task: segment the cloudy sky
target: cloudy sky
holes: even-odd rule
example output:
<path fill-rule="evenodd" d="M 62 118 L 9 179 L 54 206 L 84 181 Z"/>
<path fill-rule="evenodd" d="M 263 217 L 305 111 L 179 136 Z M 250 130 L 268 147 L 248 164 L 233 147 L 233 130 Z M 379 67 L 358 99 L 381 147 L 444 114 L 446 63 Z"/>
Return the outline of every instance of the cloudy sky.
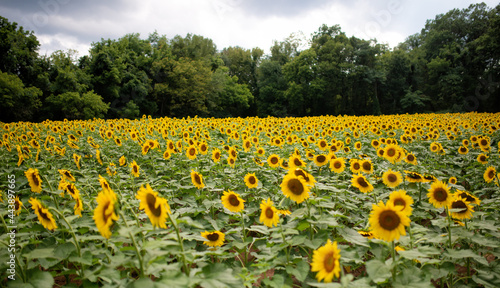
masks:
<path fill-rule="evenodd" d="M 1 0 L 0 5 L 0 15 L 34 32 L 41 44 L 40 54 L 49 54 L 56 50 L 76 49 L 80 57 L 87 54 L 92 42 L 97 42 L 104 38 L 117 39 L 128 33 L 139 33 L 143 39 L 156 30 L 159 34 L 172 38 L 176 35 L 184 36 L 188 33 L 196 34 L 212 39 L 219 50 L 231 46 L 240 46 L 245 48 L 260 47 L 267 53 L 274 40 L 282 41 L 292 33 L 303 34 L 305 40 L 324 23 L 330 26 L 338 24 L 347 35 L 365 39 L 377 39 L 379 43 L 387 43 L 391 48 L 403 41 L 408 36 L 419 32 L 424 27 L 426 20 L 455 8 L 462 9 L 480 1 L 448 0 L 383 0 L 379 1 L 361 0 L 329 0 L 180 0 L 176 1 L 146 0 L 137 1 L 127 0 Z M 483 1 L 491 8 L 495 7 L 499 1 Z"/>

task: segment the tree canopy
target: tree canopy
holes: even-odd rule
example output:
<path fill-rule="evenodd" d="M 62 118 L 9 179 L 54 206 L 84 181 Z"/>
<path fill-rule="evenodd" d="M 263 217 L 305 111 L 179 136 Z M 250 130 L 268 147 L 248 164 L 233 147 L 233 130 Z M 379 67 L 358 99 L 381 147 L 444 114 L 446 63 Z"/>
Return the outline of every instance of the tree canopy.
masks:
<path fill-rule="evenodd" d="M 212 40 L 199 35 L 174 36 L 170 39 L 153 31 L 145 40 L 138 34 L 128 34 L 118 39 L 103 39 L 92 44 L 88 55 L 78 58 L 75 51 L 57 51 L 48 56 L 38 55 L 39 43 L 34 34 L 0 16 L 0 121 L 39 121 L 47 119 L 136 118 L 142 115 L 181 117 L 197 115 L 207 117 L 255 116 L 363 115 L 452 111 L 473 111 L 496 112 L 500 110 L 500 5 L 490 8 L 481 3 L 471 5 L 465 9 L 454 9 L 427 21 L 421 32 L 407 37 L 405 41 L 392 49 L 374 39 L 368 40 L 346 35 L 339 25 L 323 25 L 311 35 L 308 46 L 301 50 L 300 40 L 295 34 L 281 41 L 274 41 L 267 56 L 259 46 L 249 49 L 236 46 L 218 50 Z"/>

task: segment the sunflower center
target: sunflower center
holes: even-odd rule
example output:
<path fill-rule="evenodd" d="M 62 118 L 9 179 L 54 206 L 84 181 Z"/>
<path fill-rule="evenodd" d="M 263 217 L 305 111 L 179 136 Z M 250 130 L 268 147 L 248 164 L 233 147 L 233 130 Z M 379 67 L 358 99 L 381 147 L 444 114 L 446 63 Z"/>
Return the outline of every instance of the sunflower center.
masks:
<path fill-rule="evenodd" d="M 219 234 L 217 233 L 213 233 L 209 234 L 206 236 L 208 240 L 212 241 L 213 242 L 218 240 L 219 238 Z"/>
<path fill-rule="evenodd" d="M 309 180 L 309 178 L 304 171 L 300 169 L 296 169 L 294 172 L 295 175 L 298 176 L 302 176 L 307 183 Z"/>
<path fill-rule="evenodd" d="M 248 182 L 251 184 L 255 184 L 256 182 L 256 178 L 252 176 L 251 175 L 248 179 Z"/>
<path fill-rule="evenodd" d="M 483 155 L 482 154 L 479 158 L 480 163 L 481 162 L 485 162 L 486 161 L 486 157 Z"/>
<path fill-rule="evenodd" d="M 488 177 L 491 179 L 493 179 L 495 176 L 495 171 L 494 170 L 490 170 L 488 173 Z"/>
<path fill-rule="evenodd" d="M 274 157 L 270 159 L 270 162 L 273 164 L 277 164 L 278 163 L 278 159 L 275 157 Z"/>
<path fill-rule="evenodd" d="M 41 210 L 44 208 L 40 208 L 39 210 L 40 218 L 41 216 L 44 220 L 49 221 L 50 221 L 50 219 L 46 213 Z"/>
<path fill-rule="evenodd" d="M 389 182 L 393 183 L 397 182 L 397 176 L 395 174 L 391 173 L 390 173 L 387 178 Z"/>
<path fill-rule="evenodd" d="M 133 171 L 134 173 L 138 173 L 138 168 L 135 164 L 133 167 Z"/>
<path fill-rule="evenodd" d="M 201 180 L 199 175 L 197 173 L 196 175 L 195 173 L 194 178 L 196 184 L 201 184 Z"/>
<path fill-rule="evenodd" d="M 389 148 L 386 154 L 390 157 L 392 157 L 396 155 L 396 150 L 394 148 L 390 148 L 390 150 Z"/>
<path fill-rule="evenodd" d="M 289 189 L 292 193 L 296 195 L 300 195 L 304 192 L 304 188 L 303 185 L 300 180 L 296 179 L 291 179 L 288 183 L 287 185 Z"/>
<path fill-rule="evenodd" d="M 268 207 L 265 212 L 265 214 L 266 218 L 271 219 L 274 217 L 274 213 L 272 209 L 269 207 Z"/>
<path fill-rule="evenodd" d="M 190 149 L 189 152 L 190 155 L 193 156 L 195 155 L 195 149 Z"/>
<path fill-rule="evenodd" d="M 487 141 L 484 139 L 483 138 L 480 142 L 480 145 L 483 146 L 487 146 Z"/>
<path fill-rule="evenodd" d="M 379 223 L 380 225 L 383 229 L 391 231 L 395 229 L 399 226 L 400 222 L 400 218 L 396 213 L 395 211 L 390 210 L 386 210 L 381 213 L 379 217 Z"/>
<path fill-rule="evenodd" d="M 294 164 L 297 166 L 301 166 L 302 164 L 301 160 L 297 158 L 294 159 Z"/>
<path fill-rule="evenodd" d="M 107 213 L 108 208 L 111 204 L 112 203 L 108 201 L 108 202 L 103 205 L 104 206 L 102 212 L 103 210 L 103 216 L 102 214 L 103 220 L 103 222 L 106 224 L 108 222 L 108 218 L 112 215 Z"/>
<path fill-rule="evenodd" d="M 32 181 L 34 182 L 35 186 L 39 186 L 39 183 L 37 175 L 33 173 L 32 176 Z"/>
<path fill-rule="evenodd" d="M 367 162 L 363 162 L 362 166 L 364 170 L 369 171 L 370 171 L 372 166 L 371 167 L 371 163 Z"/>
<path fill-rule="evenodd" d="M 16 211 L 19 210 L 20 206 L 20 204 L 18 200 L 16 200 L 15 203 L 15 209 Z"/>
<path fill-rule="evenodd" d="M 229 201 L 230 205 L 236 207 L 240 205 L 240 201 L 239 201 L 237 196 L 233 194 L 230 194 L 228 198 L 228 203 Z"/>
<path fill-rule="evenodd" d="M 320 155 L 317 157 L 317 161 L 321 163 L 325 162 L 326 161 L 326 157 L 324 155 Z"/>
<path fill-rule="evenodd" d="M 393 202 L 395 206 L 403 206 L 403 210 L 406 206 L 406 202 L 402 199 L 398 198 L 399 199 L 395 199 Z"/>
<path fill-rule="evenodd" d="M 155 196 L 152 194 L 148 193 L 146 196 L 146 202 L 150 211 L 155 217 L 159 217 L 160 216 L 162 211 L 161 206 L 162 205 L 158 205 L 158 207 L 156 207 L 156 196 Z"/>
<path fill-rule="evenodd" d="M 374 146 L 378 146 L 381 144 L 377 141 L 374 141 L 373 144 Z"/>
<path fill-rule="evenodd" d="M 326 255 L 325 255 L 323 263 L 324 265 L 325 270 L 329 273 L 334 270 L 335 266 L 335 260 L 333 256 L 334 256 L 334 253 L 332 252 L 330 252 Z"/>
<path fill-rule="evenodd" d="M 452 209 L 461 209 L 463 210 L 458 213 L 462 213 L 466 211 L 467 209 L 467 204 L 462 201 L 454 201 L 451 206 Z"/>
<path fill-rule="evenodd" d="M 464 192 L 465 193 L 461 193 L 459 196 L 466 199 L 466 201 L 473 202 L 474 202 L 475 199 L 466 193 Z"/>
<path fill-rule="evenodd" d="M 442 202 L 446 200 L 448 196 L 448 195 L 447 191 L 442 188 L 437 188 L 434 192 L 434 197 L 437 201 Z"/>
<path fill-rule="evenodd" d="M 464 147 L 460 147 L 460 151 L 464 153 L 466 152 L 466 148 Z"/>
<path fill-rule="evenodd" d="M 353 166 L 354 170 L 359 170 L 360 168 L 360 164 L 358 163 L 354 163 Z"/>
<path fill-rule="evenodd" d="M 413 159 L 415 159 L 413 155 L 411 155 L 411 154 L 407 156 L 407 160 L 411 162 L 415 160 Z"/>
<path fill-rule="evenodd" d="M 334 162 L 333 166 L 335 169 L 339 169 L 343 166 L 342 165 L 341 163 L 337 161 L 338 162 Z"/>
<path fill-rule="evenodd" d="M 357 180 L 357 182 L 360 186 L 365 188 L 369 186 L 365 179 L 363 177 L 359 177 Z"/>
<path fill-rule="evenodd" d="M 76 191 L 75 193 L 73 185 L 68 185 L 67 188 L 68 192 L 73 195 L 75 195 Z"/>

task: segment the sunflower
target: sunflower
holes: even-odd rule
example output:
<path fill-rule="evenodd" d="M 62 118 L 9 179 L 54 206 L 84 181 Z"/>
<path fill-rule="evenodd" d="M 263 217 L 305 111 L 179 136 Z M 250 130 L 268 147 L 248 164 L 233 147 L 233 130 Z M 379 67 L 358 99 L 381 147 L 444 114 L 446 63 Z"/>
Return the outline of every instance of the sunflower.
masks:
<path fill-rule="evenodd" d="M 366 193 L 367 193 L 373 190 L 374 188 L 367 180 L 364 176 L 360 174 L 355 174 L 357 175 L 353 175 L 353 177 L 351 181 L 353 186 L 359 189 L 361 192 Z"/>
<path fill-rule="evenodd" d="M 96 149 L 96 158 L 99 164 L 102 165 L 103 165 L 103 160 L 102 162 L 101 154 L 100 150 Z"/>
<path fill-rule="evenodd" d="M 290 157 L 288 163 L 291 168 L 302 167 L 306 165 L 307 164 L 303 161 L 302 161 L 300 156 L 295 154 L 291 156 Z"/>
<path fill-rule="evenodd" d="M 97 206 L 94 210 L 93 218 L 95 222 L 97 228 L 101 234 L 104 238 L 109 239 L 111 235 L 111 231 L 110 229 L 114 222 L 118 220 L 119 218 L 115 211 L 116 196 L 113 192 L 103 190 L 98 194 L 97 199 Z"/>
<path fill-rule="evenodd" d="M 119 159 L 119 165 L 121 166 L 125 166 L 127 161 L 126 160 L 125 156 L 123 154 Z"/>
<path fill-rule="evenodd" d="M 221 151 L 217 148 L 216 148 L 212 150 L 212 157 L 211 157 L 214 163 L 218 163 L 220 161 L 221 157 Z"/>
<path fill-rule="evenodd" d="M 351 159 L 350 160 L 350 169 L 353 174 L 357 173 L 361 173 L 360 172 L 362 168 L 361 165 L 361 161 L 358 159 L 353 159 L 355 158 Z"/>
<path fill-rule="evenodd" d="M 130 165 L 131 169 L 131 172 L 134 177 L 139 177 L 140 171 L 140 166 L 136 163 L 135 159 Z"/>
<path fill-rule="evenodd" d="M 389 197 L 388 203 L 391 202 L 396 208 L 400 207 L 402 212 L 407 215 L 410 216 L 412 212 L 412 208 L 411 206 L 414 202 L 412 197 L 406 194 L 406 191 L 402 190 L 398 190 L 391 193 Z"/>
<path fill-rule="evenodd" d="M 453 196 L 449 193 L 450 189 L 447 184 L 444 183 L 440 181 L 435 181 L 428 190 L 429 191 L 427 195 L 429 199 L 429 202 L 434 205 L 435 208 L 448 207 L 451 201 L 452 197 Z"/>
<path fill-rule="evenodd" d="M 43 226 L 47 229 L 52 231 L 57 228 L 57 226 L 52 214 L 50 212 L 47 208 L 43 207 L 41 203 L 35 198 L 30 197 L 29 202 L 32 206 L 31 207 L 34 211 L 35 213 L 38 217 L 38 219 Z"/>
<path fill-rule="evenodd" d="M 477 161 L 482 164 L 487 164 L 488 162 L 488 158 L 490 157 L 482 153 L 480 153 L 477 158 Z"/>
<path fill-rule="evenodd" d="M 189 146 L 186 150 L 186 156 L 187 156 L 189 160 L 193 160 L 196 159 L 197 151 L 196 147 L 194 146 Z"/>
<path fill-rule="evenodd" d="M 227 159 L 227 163 L 231 168 L 235 168 L 236 158 L 232 157 L 228 157 Z"/>
<path fill-rule="evenodd" d="M 361 160 L 361 169 L 363 173 L 369 174 L 373 173 L 373 166 L 371 160 L 367 159 L 363 159 L 365 160 Z"/>
<path fill-rule="evenodd" d="M 193 170 L 191 170 L 191 178 L 193 185 L 199 189 L 201 189 L 205 187 L 204 183 L 203 182 L 203 176 L 197 172 Z"/>
<path fill-rule="evenodd" d="M 147 140 L 142 146 L 141 151 L 142 151 L 142 155 L 146 155 L 149 151 L 151 147 L 148 142 Z"/>
<path fill-rule="evenodd" d="M 377 156 L 379 156 L 381 158 L 385 157 L 384 156 L 385 151 L 384 148 L 381 147 L 377 149 Z"/>
<path fill-rule="evenodd" d="M 480 204 L 481 200 L 475 196 L 466 191 L 458 190 L 454 193 L 461 197 L 467 201 L 471 204 L 478 205 Z"/>
<path fill-rule="evenodd" d="M 270 167 L 275 168 L 280 166 L 280 159 L 278 155 L 274 154 L 272 154 L 267 158 L 267 162 Z"/>
<path fill-rule="evenodd" d="M 328 156 L 327 156 L 323 154 L 318 154 L 313 157 L 313 160 L 316 166 L 320 167 L 326 165 L 328 162 Z"/>
<path fill-rule="evenodd" d="M 114 193 L 106 179 L 100 175 L 99 174 L 99 178 L 98 179 L 103 190 L 104 191 L 111 193 Z"/>
<path fill-rule="evenodd" d="M 203 142 L 199 144 L 198 148 L 200 152 L 202 155 L 206 155 L 208 152 L 208 148 L 209 148 L 207 144 L 208 143 Z"/>
<path fill-rule="evenodd" d="M 405 162 L 410 164 L 417 165 L 418 163 L 416 157 L 413 153 L 408 153 L 405 158 L 404 160 Z"/>
<path fill-rule="evenodd" d="M 410 226 L 410 219 L 408 215 L 404 213 L 400 208 L 395 207 L 393 203 L 389 202 L 385 205 L 381 200 L 378 205 L 372 204 L 372 209 L 369 220 L 371 230 L 374 234 L 375 238 L 390 242 L 399 239 L 401 235 L 406 235 L 405 226 Z"/>
<path fill-rule="evenodd" d="M 239 194 L 234 192 L 230 190 L 226 191 L 223 192 L 223 196 L 221 197 L 221 201 L 224 207 L 230 211 L 236 213 L 242 211 L 244 208 L 244 204 L 245 200 L 241 199 Z"/>
<path fill-rule="evenodd" d="M 452 177 L 449 178 L 448 183 L 452 184 L 456 184 L 457 182 L 457 178 L 452 176 Z"/>
<path fill-rule="evenodd" d="M 287 198 L 289 198 L 299 204 L 310 197 L 309 192 L 309 187 L 306 181 L 303 176 L 298 176 L 292 173 L 288 173 L 284 178 L 280 186 L 283 193 Z"/>
<path fill-rule="evenodd" d="M 484 171 L 483 177 L 486 183 L 489 183 L 493 181 L 496 175 L 496 169 L 494 167 L 490 166 Z M 30 184 L 31 186 L 31 181 Z"/>
<path fill-rule="evenodd" d="M 277 209 L 277 214 L 287 216 L 285 215 L 290 215 L 291 213 L 291 211 L 287 209 Z"/>
<path fill-rule="evenodd" d="M 14 202 L 14 212 L 18 217 L 20 213 L 21 213 L 23 205 L 22 201 L 19 198 L 19 196 L 16 196 Z"/>
<path fill-rule="evenodd" d="M 374 236 L 373 232 L 369 231 L 357 231 L 359 234 L 365 238 L 369 239 L 373 239 L 374 237 Z"/>
<path fill-rule="evenodd" d="M 461 220 L 465 219 L 469 219 L 472 218 L 472 212 L 474 212 L 473 208 L 470 204 L 470 202 L 466 200 L 467 199 L 461 197 L 459 193 L 454 193 L 453 196 L 448 212 L 453 218 Z"/>
<path fill-rule="evenodd" d="M 458 153 L 462 155 L 466 155 L 469 151 L 467 147 L 463 146 L 460 146 L 458 149 Z"/>
<path fill-rule="evenodd" d="M 251 189 L 252 188 L 256 188 L 258 185 L 258 180 L 254 173 L 249 173 L 245 175 L 244 180 L 246 186 Z"/>
<path fill-rule="evenodd" d="M 269 227 L 276 226 L 279 220 L 279 213 L 278 215 L 277 210 L 274 206 L 272 201 L 268 197 L 267 201 L 263 200 L 262 201 L 260 205 L 261 213 L 259 220 L 260 222 Z"/>
<path fill-rule="evenodd" d="M 345 169 L 345 159 L 343 158 L 338 158 L 330 160 L 330 169 L 336 173 L 342 173 Z"/>
<path fill-rule="evenodd" d="M 83 205 L 82 201 L 80 197 L 79 196 L 76 200 L 75 198 L 75 206 L 73 207 L 74 209 L 74 215 L 80 215 L 78 216 L 82 217 L 82 215 L 81 213 L 83 209 Z"/>
<path fill-rule="evenodd" d="M 170 149 L 169 151 L 168 149 L 164 151 L 163 155 L 163 159 L 167 160 L 171 158 L 172 155 Z"/>
<path fill-rule="evenodd" d="M 170 207 L 166 199 L 158 196 L 158 192 L 152 190 L 152 189 L 148 183 L 146 186 L 147 187 L 141 186 L 137 193 L 136 197 L 140 202 L 139 209 L 144 210 L 146 214 L 149 218 L 153 227 L 159 227 L 165 229 L 167 228 L 166 223 L 167 218 L 170 213 Z"/>
<path fill-rule="evenodd" d="M 327 243 L 313 252 L 311 267 L 311 272 L 318 272 L 316 275 L 317 280 L 320 281 L 324 280 L 325 283 L 329 283 L 333 281 L 334 276 L 339 278 L 340 269 L 341 269 L 339 261 L 340 257 L 340 250 L 337 246 L 337 242 L 332 242 L 328 239 Z"/>
<path fill-rule="evenodd" d="M 356 150 L 361 150 L 362 146 L 361 142 L 357 141 L 354 145 L 354 146 Z"/>
<path fill-rule="evenodd" d="M 371 142 L 371 146 L 376 149 L 378 149 L 379 148 L 381 144 L 379 140 L 375 139 L 374 138 Z"/>
<path fill-rule="evenodd" d="M 39 193 L 42 191 L 42 180 L 39 174 L 38 169 L 29 168 L 26 172 L 25 170 L 25 175 L 27 178 L 32 192 Z"/>
<path fill-rule="evenodd" d="M 63 190 L 65 191 L 72 196 L 72 198 L 76 200 L 77 199 L 80 197 L 79 191 L 73 183 L 65 182 L 62 185 Z"/>
<path fill-rule="evenodd" d="M 399 156 L 400 152 L 399 154 L 400 147 L 394 144 L 388 144 L 384 149 L 383 157 L 390 162 L 394 164 Z"/>
<path fill-rule="evenodd" d="M 405 170 L 404 173 L 405 171 L 406 177 L 405 175 L 405 180 L 411 183 L 416 183 L 423 182 L 424 180 L 421 174 L 418 174 L 420 173 Z"/>
<path fill-rule="evenodd" d="M 81 160 L 81 156 L 76 154 L 73 154 L 73 159 L 78 169 L 82 168 L 81 167 L 81 163 L 80 165 Z"/>
<path fill-rule="evenodd" d="M 201 236 L 208 240 L 203 242 L 203 244 L 205 244 L 211 247 L 223 246 L 225 239 L 225 234 L 219 231 L 214 231 L 210 232 L 204 231 L 206 232 L 201 232 Z"/>
<path fill-rule="evenodd" d="M 400 184 L 401 184 L 403 180 L 400 172 L 398 171 L 394 171 L 391 169 L 389 169 L 389 170 L 383 173 L 382 178 L 384 184 L 388 187 L 392 188 L 396 187 Z"/>

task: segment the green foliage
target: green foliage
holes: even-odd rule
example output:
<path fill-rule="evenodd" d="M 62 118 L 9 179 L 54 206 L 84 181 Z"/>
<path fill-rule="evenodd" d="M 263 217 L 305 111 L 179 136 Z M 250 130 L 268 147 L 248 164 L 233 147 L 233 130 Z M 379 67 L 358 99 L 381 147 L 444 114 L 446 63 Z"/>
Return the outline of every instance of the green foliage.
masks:
<path fill-rule="evenodd" d="M 101 96 L 91 91 L 81 94 L 77 92 L 67 92 L 60 94 L 49 96 L 46 101 L 48 106 L 50 107 L 50 111 L 60 111 L 59 113 L 51 115 L 53 118 L 61 120 L 65 118 L 69 120 L 78 119 L 82 119 L 103 118 L 106 114 L 109 108 L 109 104 L 104 103 Z"/>
<path fill-rule="evenodd" d="M 41 107 L 41 103 L 40 96 L 42 95 L 42 91 L 35 87 L 25 87 L 20 78 L 15 75 L 0 71 L 0 109 L 2 112 L 0 117 L 0 121 L 9 122 L 31 120 L 36 110 Z"/>

